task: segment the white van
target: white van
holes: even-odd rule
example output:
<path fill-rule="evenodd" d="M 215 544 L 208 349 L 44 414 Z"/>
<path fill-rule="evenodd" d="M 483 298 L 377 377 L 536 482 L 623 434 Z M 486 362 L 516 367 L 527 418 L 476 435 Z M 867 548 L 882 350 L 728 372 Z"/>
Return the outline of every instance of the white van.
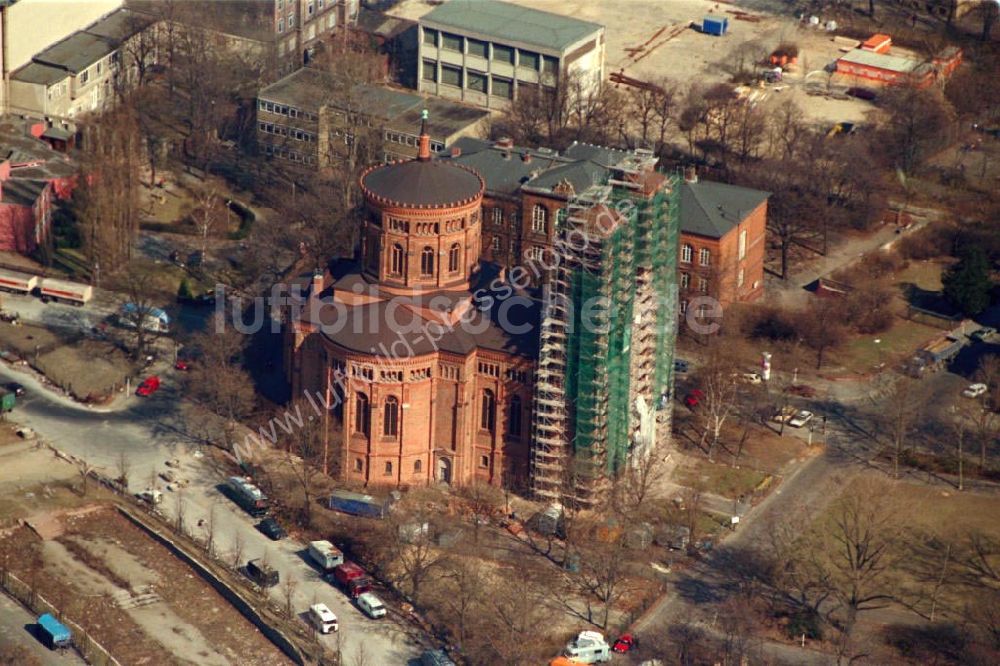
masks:
<path fill-rule="evenodd" d="M 581 631 L 575 640 L 569 643 L 563 653 L 572 660 L 579 663 L 590 664 L 611 661 L 611 649 L 601 633 L 594 631 Z"/>
<path fill-rule="evenodd" d="M 309 618 L 312 623 L 320 633 L 324 634 L 339 631 L 339 624 L 336 615 L 324 604 L 318 603 L 311 606 L 309 610 Z"/>
<path fill-rule="evenodd" d="M 366 592 L 360 595 L 357 599 L 357 604 L 362 611 L 371 618 L 375 619 L 380 618 L 386 615 L 386 608 L 374 593 Z"/>

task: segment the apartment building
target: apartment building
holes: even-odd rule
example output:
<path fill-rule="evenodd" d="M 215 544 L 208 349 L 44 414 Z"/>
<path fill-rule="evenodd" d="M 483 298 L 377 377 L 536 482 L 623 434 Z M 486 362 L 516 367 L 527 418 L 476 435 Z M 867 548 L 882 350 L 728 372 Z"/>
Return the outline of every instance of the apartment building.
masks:
<path fill-rule="evenodd" d="M 10 110 L 19 113 L 61 119 L 73 119 L 87 113 L 98 111 L 113 102 L 116 88 L 131 83 L 134 64 L 126 54 L 131 40 L 146 38 L 140 34 L 150 29 L 155 21 L 152 17 L 125 9 L 119 9 L 34 55 L 29 62 L 12 73 L 8 85 Z M 143 57 L 153 58 L 153 51 L 143 52 Z"/>
<path fill-rule="evenodd" d="M 423 92 L 459 100 L 492 109 L 504 109 L 517 96 L 519 89 L 541 86 L 555 86 L 561 76 L 578 76 L 586 87 L 599 87 L 604 78 L 605 46 L 605 28 L 598 24 L 494 0 L 450 0 L 419 19 L 417 73 L 418 89 Z"/>
<path fill-rule="evenodd" d="M 431 138 L 430 145 L 432 153 L 440 153 L 462 136 L 482 137 L 488 132 L 489 113 L 481 109 L 383 86 L 357 84 L 349 90 L 338 90 L 331 76 L 322 70 L 304 67 L 261 90 L 257 100 L 257 145 L 263 154 L 312 168 L 325 167 L 345 156 L 348 146 L 362 134 L 379 143 L 380 159 L 387 162 L 417 156 L 422 111 L 428 111 L 427 131 Z"/>
<path fill-rule="evenodd" d="M 0 85 L 0 114 L 14 109 L 8 109 L 8 86 L 11 73 L 29 63 L 34 55 L 91 24 L 122 6 L 122 0 L 88 0 L 84 2 L 76 0 L 6 0 L 0 3 L 0 71 L 2 78 Z"/>

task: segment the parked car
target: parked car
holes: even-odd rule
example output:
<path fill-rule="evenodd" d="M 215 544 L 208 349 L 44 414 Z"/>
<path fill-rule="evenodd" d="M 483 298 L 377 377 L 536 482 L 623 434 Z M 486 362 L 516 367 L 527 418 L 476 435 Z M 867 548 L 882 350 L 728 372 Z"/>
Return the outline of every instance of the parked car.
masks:
<path fill-rule="evenodd" d="M 776 423 L 787 423 L 797 414 L 798 410 L 792 406 L 786 406 L 773 416 L 771 418 L 772 421 Z"/>
<path fill-rule="evenodd" d="M 24 394 L 25 390 L 24 386 L 16 382 L 10 382 L 5 385 L 5 388 L 16 396 L 21 396 Z"/>
<path fill-rule="evenodd" d="M 753 385 L 758 385 L 762 383 L 763 379 L 759 373 L 755 372 L 745 372 L 739 374 L 737 378 L 742 382 L 747 383 Z"/>
<path fill-rule="evenodd" d="M 690 363 L 683 359 L 674 359 L 674 371 L 681 374 L 689 372 L 690 367 Z"/>
<path fill-rule="evenodd" d="M 157 489 L 148 488 L 135 494 L 137 498 L 150 504 L 156 505 L 162 503 L 163 497 L 163 493 Z"/>
<path fill-rule="evenodd" d="M 997 333 L 996 329 L 992 327 L 987 326 L 981 328 L 970 335 L 970 338 L 975 341 L 984 342 Z"/>
<path fill-rule="evenodd" d="M 963 396 L 969 398 L 977 398 L 985 394 L 988 389 L 987 385 L 983 383 L 975 383 L 968 386 L 962 393 Z"/>
<path fill-rule="evenodd" d="M 852 87 L 847 89 L 846 94 L 856 98 L 868 101 L 875 101 L 878 95 L 873 91 L 869 89 L 861 87 Z"/>
<path fill-rule="evenodd" d="M 387 611 L 385 607 L 377 596 L 370 592 L 365 592 L 357 597 L 357 604 L 362 611 L 372 619 L 377 619 L 385 616 Z"/>
<path fill-rule="evenodd" d="M 282 527 L 274 518 L 268 517 L 257 524 L 257 529 L 271 540 L 277 541 L 287 537 L 287 533 Z"/>
<path fill-rule="evenodd" d="M 174 366 L 176 370 L 181 371 L 189 371 L 191 368 L 190 362 L 182 359 L 178 359 Z"/>
<path fill-rule="evenodd" d="M 326 604 L 320 603 L 310 605 L 309 614 L 309 618 L 311 622 L 321 634 L 326 634 L 339 631 L 339 625 L 337 617 L 329 608 Z"/>
<path fill-rule="evenodd" d="M 787 393 L 807 398 L 812 398 L 816 396 L 817 392 L 815 388 L 808 385 L 798 384 L 788 386 L 786 390 Z"/>
<path fill-rule="evenodd" d="M 616 640 L 612 647 L 612 650 L 617 653 L 628 653 L 635 645 L 635 637 L 631 634 L 624 634 Z"/>
<path fill-rule="evenodd" d="M 142 397 L 148 397 L 157 391 L 160 387 L 160 380 L 158 376 L 152 375 L 143 381 L 136 390 L 136 395 Z"/>
<path fill-rule="evenodd" d="M 700 404 L 701 400 L 705 397 L 703 392 L 699 389 L 694 389 L 683 399 L 686 406 L 692 409 Z"/>
<path fill-rule="evenodd" d="M 445 651 L 441 649 L 435 650 L 427 650 L 422 653 L 420 661 L 420 666 L 455 666 L 455 662 L 449 657 Z"/>
<path fill-rule="evenodd" d="M 798 428 L 805 426 L 813 417 L 813 413 L 807 410 L 799 410 L 788 422 L 788 424 L 793 427 Z"/>

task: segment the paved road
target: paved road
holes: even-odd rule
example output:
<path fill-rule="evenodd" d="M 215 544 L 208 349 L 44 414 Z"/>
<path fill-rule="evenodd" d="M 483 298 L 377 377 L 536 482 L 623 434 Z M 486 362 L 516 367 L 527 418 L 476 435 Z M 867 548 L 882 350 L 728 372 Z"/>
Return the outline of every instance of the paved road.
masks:
<path fill-rule="evenodd" d="M 305 545 L 288 540 L 276 543 L 270 541 L 256 530 L 251 519 L 218 491 L 222 476 L 195 455 L 197 449 L 187 436 L 186 415 L 180 411 L 172 376 L 164 376 L 164 387 L 150 399 L 130 398 L 121 410 L 100 413 L 44 390 L 33 377 L 0 366 L 0 382 L 18 381 L 26 387 L 26 393 L 10 416 L 11 420 L 31 427 L 42 437 L 58 448 L 100 467 L 107 473 L 116 475 L 121 454 L 128 454 L 130 487 L 134 493 L 149 485 L 149 478 L 166 469 L 163 462 L 174 457 L 181 460 L 181 476 L 191 482 L 181 495 L 168 493 L 160 508 L 168 516 L 176 516 L 180 496 L 187 525 L 194 526 L 200 518 L 207 522 L 212 511 L 215 517 L 215 540 L 221 552 L 230 553 L 242 542 L 242 560 L 265 556 L 278 570 L 282 579 L 293 578 L 299 582 L 294 595 L 294 607 L 302 613 L 313 603 L 325 602 L 340 619 L 345 655 L 349 661 L 362 643 L 369 663 L 391 666 L 401 666 L 418 657 L 421 649 L 407 634 L 408 629 L 391 620 L 373 621 L 364 617 L 342 593 L 325 583 L 303 557 Z M 271 590 L 273 598 L 283 604 L 280 587 Z M 336 639 L 331 636 L 324 639 L 333 648 Z"/>
<path fill-rule="evenodd" d="M 55 652 L 48 649 L 39 642 L 29 630 L 36 620 L 15 601 L 3 593 L 0 593 L 0 645 L 16 645 L 24 648 L 44 666 L 69 666 L 82 665 L 87 663 L 73 651 L 65 650 Z"/>

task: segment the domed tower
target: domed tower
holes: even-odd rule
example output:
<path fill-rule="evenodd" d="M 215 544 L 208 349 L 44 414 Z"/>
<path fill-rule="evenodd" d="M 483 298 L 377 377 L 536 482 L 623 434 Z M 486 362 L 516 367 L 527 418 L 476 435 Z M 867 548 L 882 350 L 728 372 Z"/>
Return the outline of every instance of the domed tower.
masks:
<path fill-rule="evenodd" d="M 468 289 L 479 262 L 481 237 L 481 207 L 485 183 L 477 173 L 461 165 L 431 159 L 430 140 L 426 130 L 427 110 L 423 112 L 418 158 L 374 167 L 363 173 L 360 181 L 367 209 L 361 233 L 361 259 L 363 272 L 388 291 L 402 292 L 455 291 Z"/>

